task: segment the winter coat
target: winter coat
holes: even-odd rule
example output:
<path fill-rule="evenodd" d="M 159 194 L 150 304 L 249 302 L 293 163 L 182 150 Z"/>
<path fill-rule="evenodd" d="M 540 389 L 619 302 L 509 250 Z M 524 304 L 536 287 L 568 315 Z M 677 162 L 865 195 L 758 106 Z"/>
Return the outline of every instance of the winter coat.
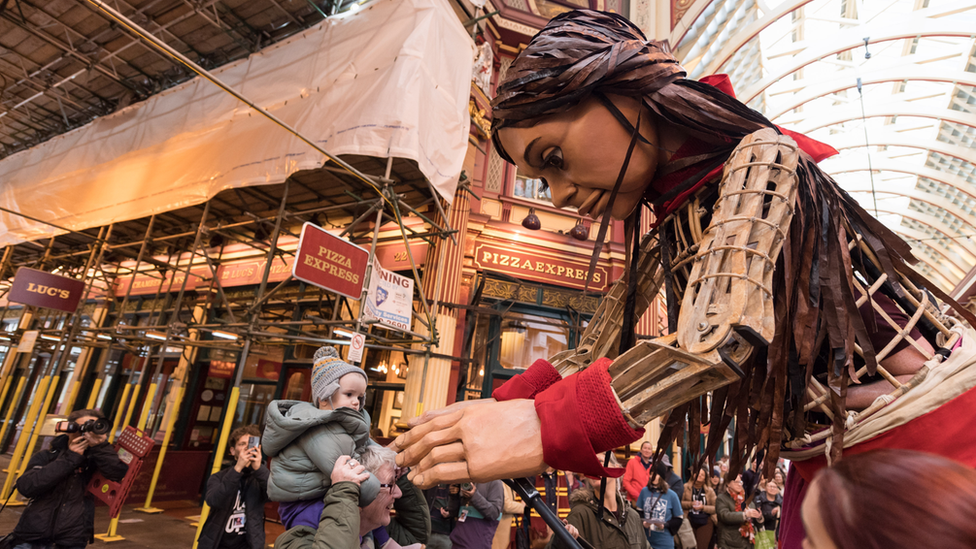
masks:
<path fill-rule="evenodd" d="M 369 539 L 360 540 L 359 531 L 360 527 L 359 486 L 352 482 L 339 482 L 329 489 L 323 501 L 324 507 L 321 513 L 318 529 L 313 529 L 305 525 L 295 527 L 286 531 L 277 538 L 274 545 L 275 549 L 353 549 L 372 545 Z M 402 545 L 417 543 L 426 543 L 429 536 L 429 516 L 423 493 L 403 476 L 398 483 L 405 495 L 394 502 L 396 513 L 386 528 L 392 542 Z M 403 541 L 413 539 L 407 543 Z"/>
<path fill-rule="evenodd" d="M 456 522 L 450 536 L 452 546 L 456 549 L 479 548 L 486 549 L 490 547 L 502 510 L 504 499 L 502 487 L 503 483 L 499 480 L 482 483 L 476 483 L 473 495 L 467 501 L 462 495 L 462 513 L 466 507 L 473 508 L 477 513 L 471 512 L 466 516 L 466 520 Z M 477 514 L 481 514 L 481 518 L 477 518 Z"/>
<path fill-rule="evenodd" d="M 708 515 L 714 524 L 716 521 L 716 509 L 715 505 L 717 497 L 713 489 L 707 485 L 707 480 L 703 487 L 705 492 L 706 503 L 700 510 Z M 694 482 L 690 482 L 684 485 L 684 490 L 681 499 L 682 508 L 686 511 L 686 516 L 693 512 L 692 502 Z"/>
<path fill-rule="evenodd" d="M 502 516 L 492 542 L 492 549 L 507 549 L 510 547 L 512 527 L 513 520 L 516 515 L 522 515 L 526 506 L 525 502 L 516 500 L 515 495 L 511 487 L 503 484 L 503 499 Z"/>
<path fill-rule="evenodd" d="M 331 472 L 338 458 L 345 455 L 357 458 L 369 442 L 369 419 L 367 413 L 347 408 L 332 410 L 321 410 L 308 402 L 289 400 L 271 401 L 267 409 L 262 449 L 272 459 L 268 487 L 268 496 L 273 501 L 317 500 L 323 498 L 331 483 Z M 371 475 L 360 487 L 360 506 L 365 507 L 374 500 L 380 488 L 378 479 Z"/>
<path fill-rule="evenodd" d="M 94 497 L 85 489 L 96 471 L 113 481 L 122 481 L 129 467 L 120 460 L 114 447 L 106 442 L 88 448 L 82 456 L 68 449 L 68 435 L 61 435 L 53 439 L 49 449 L 36 452 L 29 461 L 25 472 L 16 482 L 16 489 L 30 500 L 13 532 L 19 542 L 50 543 L 65 546 L 83 546 L 94 542 Z"/>
<path fill-rule="evenodd" d="M 722 549 L 752 549 L 754 544 L 740 534 L 739 527 L 747 520 L 743 512 L 735 511 L 735 503 L 728 491 L 724 491 L 716 498 L 716 514 L 718 521 L 717 548 Z"/>
<path fill-rule="evenodd" d="M 269 470 L 263 465 L 256 470 L 248 466 L 240 473 L 232 466 L 210 476 L 208 480 L 205 501 L 210 508 L 210 512 L 198 538 L 198 549 L 212 549 L 218 547 L 233 509 L 239 490 L 245 505 L 245 532 L 249 549 L 263 549 L 265 544 L 264 507 L 268 500 L 267 491 Z"/>
<path fill-rule="evenodd" d="M 631 501 L 636 501 L 639 496 L 641 490 L 646 487 L 649 480 L 649 465 L 645 466 L 640 455 L 637 455 L 627 462 L 626 468 L 623 477 L 623 485 Z"/>
<path fill-rule="evenodd" d="M 777 531 L 779 520 L 778 516 L 773 515 L 773 510 L 780 507 L 780 514 L 782 514 L 783 497 L 778 493 L 773 501 L 769 500 L 765 491 L 759 491 L 755 497 L 755 507 L 763 513 L 763 518 L 762 527 L 767 530 Z"/>
<path fill-rule="evenodd" d="M 623 510 L 623 518 L 619 521 L 614 514 L 604 509 L 602 520 L 598 516 L 599 505 L 592 491 L 584 487 L 573 492 L 570 496 L 571 509 L 566 521 L 578 529 L 581 537 L 585 539 L 594 547 L 602 549 L 651 549 L 645 533 L 640 515 L 618 495 L 618 511 Z M 555 534 L 548 544 L 547 549 L 566 549 Z"/>
<path fill-rule="evenodd" d="M 330 487 L 324 499 L 325 505 L 321 514 L 318 530 L 305 526 L 297 526 L 281 534 L 274 543 L 275 549 L 352 549 L 360 547 L 359 527 L 360 529 L 359 487 L 353 482 L 340 482 Z"/>
<path fill-rule="evenodd" d="M 423 491 L 411 482 L 406 475 L 402 475 L 397 482 L 403 495 L 394 502 L 395 515 L 386 527 L 387 532 L 393 540 L 404 546 L 416 543 L 427 544 L 430 536 L 431 528 L 430 510 Z"/>

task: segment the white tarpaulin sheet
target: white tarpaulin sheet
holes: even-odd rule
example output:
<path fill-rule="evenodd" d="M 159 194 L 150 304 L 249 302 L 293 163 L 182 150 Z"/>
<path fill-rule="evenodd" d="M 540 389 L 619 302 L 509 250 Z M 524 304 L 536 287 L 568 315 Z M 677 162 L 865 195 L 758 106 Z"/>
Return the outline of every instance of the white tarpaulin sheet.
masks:
<path fill-rule="evenodd" d="M 354 12 L 332 17 L 314 27 L 236 63 L 214 70 L 213 74 L 258 105 L 270 111 L 334 155 L 350 154 L 413 159 L 445 200 L 452 201 L 466 149 L 469 126 L 468 105 L 474 46 L 446 0 L 373 0 Z M 280 183 L 297 170 L 319 168 L 325 160 L 321 154 L 209 82 L 199 78 L 0 161 L 0 206 L 77 231 L 202 203 L 223 190 L 234 187 Z M 15 215 L 0 212 L 0 246 L 49 236 L 59 231 Z"/>

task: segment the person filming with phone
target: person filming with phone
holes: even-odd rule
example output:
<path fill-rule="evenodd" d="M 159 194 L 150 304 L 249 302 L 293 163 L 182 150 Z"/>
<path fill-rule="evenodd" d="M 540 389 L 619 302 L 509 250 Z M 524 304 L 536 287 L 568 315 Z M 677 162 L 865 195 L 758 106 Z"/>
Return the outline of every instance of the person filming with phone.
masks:
<path fill-rule="evenodd" d="M 264 507 L 268 500 L 267 491 L 269 472 L 262 462 L 259 426 L 253 424 L 237 428 L 231 432 L 228 442 L 234 465 L 212 475 L 208 480 L 205 501 L 210 507 L 210 512 L 202 529 L 198 541 L 198 549 L 261 549 L 265 546 Z"/>
<path fill-rule="evenodd" d="M 45 549 L 49 548 L 70 549 L 82 548 L 94 541 L 94 497 L 85 489 L 96 470 L 112 481 L 121 481 L 129 469 L 106 439 L 112 425 L 99 410 L 86 409 L 72 412 L 65 421 L 56 424 L 56 431 L 62 433 L 53 439 L 49 448 L 38 451 L 31 458 L 24 473 L 16 482 L 16 488 L 29 502 L 13 532 L 13 549 Z"/>

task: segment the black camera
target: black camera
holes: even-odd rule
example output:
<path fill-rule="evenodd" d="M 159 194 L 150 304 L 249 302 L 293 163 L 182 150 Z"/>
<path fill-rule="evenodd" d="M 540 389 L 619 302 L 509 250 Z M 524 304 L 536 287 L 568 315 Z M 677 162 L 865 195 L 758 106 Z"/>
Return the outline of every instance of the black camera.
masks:
<path fill-rule="evenodd" d="M 106 435 L 111 429 L 111 425 L 109 421 L 105 419 L 93 419 L 81 424 L 74 422 L 65 421 L 57 422 L 55 427 L 55 431 L 61 433 L 83 433 L 90 432 L 97 435 Z"/>

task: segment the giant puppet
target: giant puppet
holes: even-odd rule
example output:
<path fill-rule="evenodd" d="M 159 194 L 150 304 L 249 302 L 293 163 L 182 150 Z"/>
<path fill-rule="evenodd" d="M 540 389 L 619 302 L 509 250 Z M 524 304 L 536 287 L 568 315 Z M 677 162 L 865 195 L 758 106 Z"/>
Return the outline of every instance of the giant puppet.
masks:
<path fill-rule="evenodd" d="M 399 464 L 413 466 L 412 479 L 422 486 L 464 479 L 482 480 L 533 475 L 548 466 L 595 475 L 619 475 L 623 470 L 605 469 L 594 455 L 641 438 L 643 424 L 668 413 L 662 447 L 687 426 L 692 453 L 712 456 L 734 417 L 733 472 L 756 447 L 765 451 L 770 469 L 781 452 L 815 464 L 794 479 L 802 496 L 802 482 L 827 460 L 879 444 L 933 450 L 976 466 L 976 430 L 948 433 L 936 412 L 969 413 L 976 410 L 976 368 L 967 368 L 976 355 L 976 332 L 947 316 L 935 296 L 951 304 L 972 325 L 976 319 L 908 266 L 915 261 L 908 245 L 866 212 L 815 164 L 837 151 L 824 144 L 780 128 L 736 99 L 724 76 L 691 81 L 663 42 L 648 41 L 632 23 L 614 14 L 580 10 L 555 17 L 513 62 L 493 101 L 493 143 L 499 153 L 527 176 L 544 179 L 557 207 L 575 207 L 581 215 L 627 220 L 629 268 L 603 301 L 576 348 L 538 362 L 494 392 L 493 399 L 464 402 L 418 418 L 413 429 L 396 440 Z M 635 342 L 632 325 L 660 290 L 668 298 L 669 336 Z M 655 228 L 644 236 L 635 234 L 642 203 L 654 209 Z M 710 425 L 706 448 L 697 445 L 702 424 Z M 948 435 L 964 437 L 948 445 Z"/>

